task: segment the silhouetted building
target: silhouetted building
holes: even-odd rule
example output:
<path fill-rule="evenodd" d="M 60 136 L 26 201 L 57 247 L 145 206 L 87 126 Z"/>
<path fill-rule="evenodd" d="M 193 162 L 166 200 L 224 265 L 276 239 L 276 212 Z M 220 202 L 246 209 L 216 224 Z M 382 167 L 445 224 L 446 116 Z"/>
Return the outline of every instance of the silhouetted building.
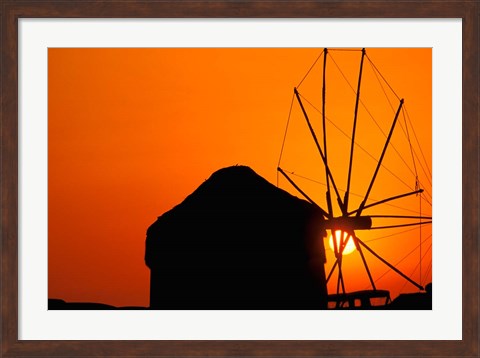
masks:
<path fill-rule="evenodd" d="M 181 203 L 161 216 L 147 230 L 145 262 L 151 271 L 150 309 L 326 309 L 328 304 L 324 264 L 325 258 L 323 218 L 313 205 L 274 186 L 246 166 L 233 166 L 218 170 Z"/>
<path fill-rule="evenodd" d="M 428 283 L 425 288 L 425 292 L 411 293 L 400 294 L 397 298 L 392 301 L 392 303 L 387 306 L 388 309 L 407 310 L 432 310 L 432 283 Z"/>

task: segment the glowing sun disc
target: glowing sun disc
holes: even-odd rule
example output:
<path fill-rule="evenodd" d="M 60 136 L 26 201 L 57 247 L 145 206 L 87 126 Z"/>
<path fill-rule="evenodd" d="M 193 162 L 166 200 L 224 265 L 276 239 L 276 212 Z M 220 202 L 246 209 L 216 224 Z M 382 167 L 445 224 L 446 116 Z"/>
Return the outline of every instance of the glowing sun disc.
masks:
<path fill-rule="evenodd" d="M 348 241 L 347 242 L 342 255 L 346 255 L 352 253 L 356 248 L 353 240 L 351 236 L 350 236 L 346 239 L 347 235 L 349 235 L 347 233 L 340 230 L 336 230 L 335 232 L 335 236 L 337 245 L 337 248 L 339 248 L 342 235 L 343 233 L 343 238 Z M 334 250 L 333 235 L 330 235 L 329 240 L 329 245 L 333 252 Z"/>

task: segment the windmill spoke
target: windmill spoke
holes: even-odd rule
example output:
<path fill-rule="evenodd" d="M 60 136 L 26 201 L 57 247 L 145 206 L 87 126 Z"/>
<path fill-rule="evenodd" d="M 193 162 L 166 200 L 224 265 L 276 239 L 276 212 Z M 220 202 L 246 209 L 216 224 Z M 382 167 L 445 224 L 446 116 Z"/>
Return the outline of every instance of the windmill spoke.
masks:
<path fill-rule="evenodd" d="M 362 79 L 363 65 L 365 54 L 365 50 L 363 47 L 362 51 L 362 55 L 360 64 L 360 68 L 356 96 L 356 100 L 354 113 L 354 117 L 352 133 L 351 142 L 350 154 L 349 167 L 348 173 L 347 186 L 344 199 L 345 211 L 349 210 L 348 209 L 349 193 L 350 189 L 351 177 L 353 161 L 353 156 L 355 143 L 355 139 L 357 119 L 359 101 L 360 97 L 361 79 Z"/>
<path fill-rule="evenodd" d="M 328 157 L 327 150 L 326 117 L 325 115 L 326 111 L 326 69 L 328 49 L 324 49 L 323 74 L 322 99 L 322 116 L 323 136 L 324 148 L 325 166 L 326 182 L 327 186 L 326 199 L 328 210 L 330 217 L 333 217 L 333 209 L 332 205 L 330 187 L 330 183 L 328 171 Z"/>
<path fill-rule="evenodd" d="M 405 224 L 393 225 L 384 226 L 372 227 L 368 230 L 385 229 L 395 228 L 412 226 L 430 224 L 433 222 L 431 221 L 426 221 L 424 222 L 418 222 Z"/>
<path fill-rule="evenodd" d="M 374 291 L 375 289 L 376 291 L 376 287 L 370 271 L 364 255 L 360 245 L 358 244 L 358 240 L 355 235 L 352 235 L 357 251 L 359 252 L 366 270 L 371 284 Z"/>
<path fill-rule="evenodd" d="M 314 130 L 311 124 L 307 114 L 300 97 L 299 93 L 295 87 L 294 92 L 301 108 L 306 121 L 308 126 L 317 148 L 319 152 L 326 169 L 327 175 L 330 179 L 334 188 L 335 192 L 336 192 L 337 200 L 342 211 L 342 213 L 346 213 L 345 212 L 344 206 L 339 193 L 338 189 L 336 185 L 332 174 L 330 170 L 324 154 L 321 148 Z"/>
<path fill-rule="evenodd" d="M 324 217 L 328 218 L 329 216 L 330 215 L 326 212 L 317 204 L 301 189 L 298 186 L 279 166 L 277 169 L 278 173 L 279 171 L 292 185 L 297 191 L 305 197 L 308 201 L 319 209 Z"/>
<path fill-rule="evenodd" d="M 402 258 L 394 264 L 397 266 L 402 262 L 416 251 L 419 247 L 419 244 L 418 246 L 414 248 Z M 377 282 L 385 276 L 391 271 L 389 270 L 386 271 L 376 279 L 376 283 Z M 427 238 L 422 241 L 422 243 L 424 243 L 432 237 L 431 233 Z M 430 246 L 431 248 L 431 245 Z"/>
<path fill-rule="evenodd" d="M 361 212 L 361 210 L 360 209 L 364 210 L 371 207 L 375 206 L 391 201 L 405 197 L 421 193 L 423 192 L 423 188 L 415 191 L 395 196 L 378 201 L 367 205 L 362 205 L 364 206 L 347 214 L 349 215 L 356 214 L 359 216 Z"/>
<path fill-rule="evenodd" d="M 423 216 L 397 215 L 367 215 L 371 218 L 389 218 L 408 219 L 416 219 L 423 220 L 423 219 L 427 220 L 431 220 L 433 218 L 430 216 Z"/>
<path fill-rule="evenodd" d="M 340 257 L 338 261 L 338 269 L 339 273 L 337 283 L 337 296 L 339 293 L 340 287 L 340 285 L 342 289 L 342 293 L 346 293 L 345 287 L 342 270 L 342 258 Z"/>
<path fill-rule="evenodd" d="M 415 286 L 421 290 L 425 289 L 422 286 L 411 279 L 406 275 L 399 270 L 394 266 L 388 262 L 375 252 L 362 241 L 357 237 L 356 240 L 372 254 L 386 265 L 391 268 L 391 269 L 411 283 Z"/>
<path fill-rule="evenodd" d="M 338 258 L 337 258 L 328 276 L 327 275 L 326 283 L 328 283 L 334 271 L 338 264 Z"/>
<path fill-rule="evenodd" d="M 403 105 L 404 101 L 405 100 L 401 99 L 393 122 L 388 136 L 386 141 L 375 171 L 363 201 L 362 202 L 360 206 L 356 215 L 360 216 L 363 210 L 369 195 L 374 183 L 387 149 L 394 130 L 395 126 L 397 122 L 400 111 Z"/>

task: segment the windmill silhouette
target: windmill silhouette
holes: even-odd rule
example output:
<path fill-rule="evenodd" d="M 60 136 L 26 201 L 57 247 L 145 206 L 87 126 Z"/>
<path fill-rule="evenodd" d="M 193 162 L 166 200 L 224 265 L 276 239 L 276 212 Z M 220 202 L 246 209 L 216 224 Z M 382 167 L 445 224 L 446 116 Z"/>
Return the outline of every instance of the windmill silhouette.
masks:
<path fill-rule="evenodd" d="M 370 298 L 383 298 L 385 304 L 390 303 L 390 294 L 388 290 L 381 290 L 377 288 L 376 280 L 368 263 L 366 252 L 420 291 L 425 290 L 422 282 L 422 258 L 426 255 L 422 250 L 422 229 L 419 230 L 420 274 L 416 281 L 369 246 L 361 237 L 366 230 L 389 230 L 410 227 L 421 227 L 432 223 L 431 215 L 422 215 L 429 208 L 422 208 L 422 202 L 431 209 L 431 195 L 422 183 L 431 183 L 431 173 L 420 146 L 415 148 L 414 143 L 420 145 L 406 108 L 404 99 L 399 97 L 369 57 L 365 48 L 361 49 L 330 49 L 324 48 L 298 86 L 294 87 L 291 106 L 277 170 L 297 192 L 321 211 L 325 221 L 325 228 L 331 232 L 332 249 L 335 259 L 327 275 L 327 283 L 336 276 L 336 293 L 329 295 L 329 299 L 336 308 L 352 308 L 358 298 L 362 307 L 370 306 Z M 322 183 L 326 188 L 323 207 L 314 200 L 312 195 L 302 188 L 294 176 L 302 179 L 313 180 L 281 166 L 294 103 L 297 104 L 315 148 L 319 155 L 324 176 Z M 367 62 L 370 66 L 371 71 L 379 83 L 393 114 L 389 121 L 388 130 L 383 130 L 384 140 L 380 152 L 373 154 L 367 152 L 357 139 L 359 121 L 368 119 L 359 117 L 359 108 L 363 108 L 363 115 L 377 122 L 362 98 L 362 80 Z M 354 104 L 351 114 L 351 125 L 349 133 L 342 129 L 331 119 L 327 106 L 329 99 L 327 93 L 329 76 L 327 70 L 329 63 L 333 63 L 333 67 L 347 83 L 354 95 Z M 373 200 L 371 194 L 374 187 L 379 185 L 377 181 L 382 171 L 396 176 L 384 163 L 386 155 L 396 152 L 409 168 L 412 175 L 408 181 L 414 183 L 410 190 L 396 190 L 396 194 Z M 368 278 L 370 289 L 352 292 L 348 292 L 345 286 L 345 276 L 343 271 L 344 253 L 347 245 L 353 243 Z M 338 143 L 333 144 L 329 141 L 330 127 L 343 133 L 348 139 L 348 159 L 345 164 L 348 169 L 343 171 L 344 189 L 340 188 L 338 179 L 333 173 L 329 151 L 336 150 Z M 376 163 L 368 181 L 364 183 L 363 193 L 353 193 L 351 184 L 355 181 L 354 164 L 358 157 L 358 150 L 366 152 Z M 358 54 L 358 75 L 355 88 L 336 62 L 331 52 L 347 52 Z M 316 98 L 322 105 L 317 107 L 306 94 L 300 91 L 300 87 L 318 65 L 320 59 L 324 60 L 319 76 L 322 83 L 311 96 Z M 412 197 L 418 197 L 418 208 L 409 208 L 414 214 L 405 215 L 390 211 L 382 212 L 382 208 Z M 392 143 L 392 139 L 397 132 L 403 132 L 409 153 L 402 155 Z M 316 123 L 311 119 L 311 112 L 319 116 Z M 386 219 L 390 220 L 387 225 L 376 224 Z M 352 202 L 352 195 L 357 195 L 356 203 Z M 405 158 L 411 156 L 411 163 L 407 163 Z"/>

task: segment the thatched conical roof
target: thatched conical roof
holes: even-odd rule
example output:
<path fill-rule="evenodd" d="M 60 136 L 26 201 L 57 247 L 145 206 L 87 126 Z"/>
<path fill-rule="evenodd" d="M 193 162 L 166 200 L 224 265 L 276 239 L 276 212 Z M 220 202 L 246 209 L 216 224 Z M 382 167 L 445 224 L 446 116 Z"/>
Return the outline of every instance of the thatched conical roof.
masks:
<path fill-rule="evenodd" d="M 246 166 L 233 166 L 218 170 L 214 173 L 180 204 L 162 215 L 147 230 L 145 262 L 152 272 L 151 308 L 206 309 L 271 309 L 320 308 L 326 298 L 325 275 L 323 267 L 325 256 L 323 240 L 322 217 L 313 205 L 290 194 L 273 185 Z"/>

